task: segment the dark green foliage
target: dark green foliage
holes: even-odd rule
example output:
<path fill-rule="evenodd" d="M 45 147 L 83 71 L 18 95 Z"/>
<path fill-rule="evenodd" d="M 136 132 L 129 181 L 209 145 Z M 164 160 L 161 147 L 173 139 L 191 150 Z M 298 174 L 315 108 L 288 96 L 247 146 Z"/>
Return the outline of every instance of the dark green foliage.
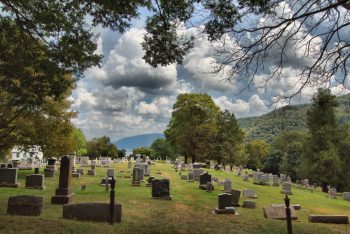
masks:
<path fill-rule="evenodd" d="M 169 141 L 163 138 L 158 138 L 152 143 L 151 148 L 153 151 L 151 156 L 155 159 L 158 158 L 165 160 L 166 158 L 171 159 L 175 159 L 175 152 Z"/>
<path fill-rule="evenodd" d="M 126 157 L 126 150 L 124 149 L 120 149 L 122 150 L 118 149 L 117 152 L 118 158 L 121 158 Z"/>
<path fill-rule="evenodd" d="M 132 152 L 132 154 L 135 158 L 136 156 L 137 155 L 146 156 L 150 157 L 152 154 L 153 150 L 149 147 L 145 147 L 141 146 L 143 147 L 134 148 Z"/>
<path fill-rule="evenodd" d="M 90 159 L 95 159 L 101 156 L 104 157 L 109 157 L 113 158 L 113 159 L 118 157 L 118 153 L 117 148 L 112 142 L 111 144 L 110 138 L 106 136 L 105 136 L 98 138 L 94 138 L 91 140 L 87 142 L 87 153 Z"/>
<path fill-rule="evenodd" d="M 282 160 L 283 154 L 281 151 L 275 151 L 271 153 L 270 153 L 268 157 L 267 157 L 265 162 L 263 166 L 263 171 L 267 173 L 278 174 L 280 174 L 280 164 Z"/>

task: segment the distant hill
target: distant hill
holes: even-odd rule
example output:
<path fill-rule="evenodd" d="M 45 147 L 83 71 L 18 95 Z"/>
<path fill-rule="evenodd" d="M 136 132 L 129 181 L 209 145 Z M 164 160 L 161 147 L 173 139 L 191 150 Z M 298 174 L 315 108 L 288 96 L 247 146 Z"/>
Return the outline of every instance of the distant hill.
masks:
<path fill-rule="evenodd" d="M 294 130 L 307 131 L 306 120 L 306 114 L 308 109 L 310 108 L 311 104 L 305 104 L 303 105 L 289 106 L 285 106 L 263 115 L 255 117 L 242 118 L 238 119 L 239 125 L 246 131 L 248 140 L 258 139 L 262 139 L 270 143 L 274 137 L 278 135 L 282 131 Z M 337 99 L 339 106 L 335 109 L 338 120 L 340 124 L 346 124 L 350 125 L 350 94 L 346 95 L 340 96 Z"/>
<path fill-rule="evenodd" d="M 144 146 L 150 146 L 153 142 L 155 140 L 158 138 L 164 138 L 164 135 L 161 133 L 155 133 L 153 134 L 145 134 L 139 135 L 123 138 L 115 142 L 115 144 L 118 148 L 123 149 L 124 149 L 130 152 L 134 148 Z"/>

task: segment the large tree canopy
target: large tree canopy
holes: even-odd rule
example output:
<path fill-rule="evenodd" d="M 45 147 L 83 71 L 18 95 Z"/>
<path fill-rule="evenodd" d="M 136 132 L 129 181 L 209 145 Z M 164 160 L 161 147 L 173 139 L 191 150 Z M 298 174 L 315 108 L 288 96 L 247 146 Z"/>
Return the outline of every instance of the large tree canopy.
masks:
<path fill-rule="evenodd" d="M 298 78 L 291 85 L 297 87 L 288 92 L 281 94 L 281 98 L 291 98 L 308 86 L 321 86 L 329 83 L 333 80 L 346 85 L 348 73 L 350 50 L 349 36 L 350 14 L 350 4 L 348 0 L 237 0 L 224 0 L 220 1 L 210 0 L 186 0 L 179 1 L 155 0 L 156 5 L 153 9 L 154 13 L 147 21 L 145 40 L 143 47 L 146 51 L 145 60 L 153 66 L 164 65 L 176 62 L 181 63 L 186 53 L 192 47 L 194 36 L 205 37 L 211 41 L 216 49 L 218 56 L 214 67 L 216 72 L 223 72 L 226 79 L 232 80 L 244 80 L 246 87 L 254 83 L 258 74 L 269 74 L 261 80 L 259 85 L 269 85 L 273 82 L 281 80 L 291 69 L 295 70 L 294 76 Z M 184 26 L 196 27 L 198 33 L 187 36 L 178 29 Z"/>

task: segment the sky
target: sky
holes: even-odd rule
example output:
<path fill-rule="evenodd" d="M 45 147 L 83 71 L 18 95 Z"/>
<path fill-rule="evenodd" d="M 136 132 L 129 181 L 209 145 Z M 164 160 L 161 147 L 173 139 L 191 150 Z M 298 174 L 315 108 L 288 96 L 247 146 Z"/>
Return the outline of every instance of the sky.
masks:
<path fill-rule="evenodd" d="M 269 74 L 269 69 L 264 73 L 258 75 L 255 80 L 254 86 L 242 91 L 242 84 L 226 82 L 224 74 L 212 74 L 212 64 L 217 59 L 214 55 L 214 49 L 206 39 L 196 39 L 194 46 L 185 57 L 181 65 L 174 64 L 163 67 L 154 68 L 146 63 L 142 58 L 144 54 L 141 45 L 144 32 L 144 17 L 140 19 L 133 21 L 133 26 L 123 34 L 100 28 L 95 28 L 94 32 L 99 34 L 97 53 L 104 56 L 102 66 L 89 68 L 85 73 L 85 77 L 78 81 L 77 87 L 72 96 L 73 109 L 79 112 L 78 117 L 73 121 L 77 128 L 81 128 L 88 140 L 94 137 L 109 136 L 114 141 L 125 137 L 149 133 L 159 133 L 165 130 L 171 117 L 172 107 L 176 100 L 177 95 L 184 93 L 208 93 L 222 110 L 226 109 L 235 114 L 237 118 L 264 114 L 274 109 L 289 104 L 283 100 L 274 105 L 274 101 L 278 95 L 283 95 L 295 90 L 296 74 L 308 60 L 303 54 L 301 47 L 291 48 L 286 52 L 291 58 L 284 65 L 285 69 L 279 82 L 274 80 L 269 82 L 266 89 L 265 81 Z M 317 88 L 307 87 L 301 94 L 292 100 L 292 104 L 306 103 L 310 101 Z M 340 85 L 335 84 L 331 89 L 337 95 L 349 93 L 347 89 Z M 274 59 L 279 52 L 277 48 L 273 48 L 270 54 L 270 58 L 266 64 L 267 68 L 273 64 Z M 182 33 L 194 33 L 192 29 L 183 29 Z M 231 37 L 226 42 L 235 43 Z"/>

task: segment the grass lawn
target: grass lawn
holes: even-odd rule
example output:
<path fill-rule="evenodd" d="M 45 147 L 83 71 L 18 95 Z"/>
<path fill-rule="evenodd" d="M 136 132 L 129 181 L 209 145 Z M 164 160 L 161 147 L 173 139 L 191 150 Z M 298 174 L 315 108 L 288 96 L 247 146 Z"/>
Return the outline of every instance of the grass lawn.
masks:
<path fill-rule="evenodd" d="M 113 226 L 105 223 L 82 222 L 62 219 L 62 205 L 50 205 L 51 198 L 58 184 L 58 172 L 55 178 L 45 178 L 46 190 L 24 189 L 26 176 L 34 171 L 19 171 L 18 179 L 21 184 L 20 188 L 0 188 L 0 233 L 92 233 L 96 234 L 101 233 L 245 233 L 286 233 L 286 221 L 268 220 L 263 217 L 263 207 L 272 204 L 280 204 L 284 202 L 284 195 L 280 193 L 281 187 L 254 185 L 250 177 L 250 182 L 245 182 L 234 173 L 219 171 L 208 170 L 212 176 L 216 176 L 220 179 L 232 178 L 232 189 L 255 189 L 258 196 L 256 209 L 237 208 L 239 215 L 215 215 L 210 212 L 217 206 L 217 196 L 223 188 L 215 184 L 215 189 L 212 194 L 198 189 L 198 182 L 189 182 L 180 180 L 180 176 L 168 164 L 158 163 L 151 167 L 151 173 L 155 178 L 170 178 L 170 190 L 173 200 L 169 201 L 151 199 L 151 187 L 145 187 L 145 182 L 139 187 L 131 186 L 131 179 L 117 177 L 116 190 L 116 202 L 123 203 L 122 222 Z M 333 200 L 327 198 L 326 194 L 316 191 L 312 193 L 307 190 L 292 187 L 291 204 L 300 204 L 302 209 L 297 211 L 298 221 L 293 221 L 293 233 L 350 233 L 350 225 L 320 224 L 308 223 L 308 214 L 340 214 L 350 216 L 350 203 L 341 199 Z M 73 190 L 76 194 L 74 203 L 87 202 L 109 202 L 109 197 L 104 187 L 99 185 L 102 177 L 106 175 L 107 168 L 97 168 L 96 176 L 83 175 L 80 179 L 72 178 Z M 44 207 L 42 215 L 38 217 L 10 216 L 6 214 L 8 197 L 16 195 L 26 195 L 44 196 Z M 127 163 L 118 163 L 110 166 L 117 169 L 117 174 L 130 175 L 127 168 Z M 80 184 L 87 184 L 86 191 L 80 191 Z M 161 175 L 155 174 L 159 169 L 162 173 Z M 241 196 L 240 204 L 244 200 Z M 89 169 L 85 167 L 85 173 Z M 122 169 L 125 173 L 119 173 Z"/>

